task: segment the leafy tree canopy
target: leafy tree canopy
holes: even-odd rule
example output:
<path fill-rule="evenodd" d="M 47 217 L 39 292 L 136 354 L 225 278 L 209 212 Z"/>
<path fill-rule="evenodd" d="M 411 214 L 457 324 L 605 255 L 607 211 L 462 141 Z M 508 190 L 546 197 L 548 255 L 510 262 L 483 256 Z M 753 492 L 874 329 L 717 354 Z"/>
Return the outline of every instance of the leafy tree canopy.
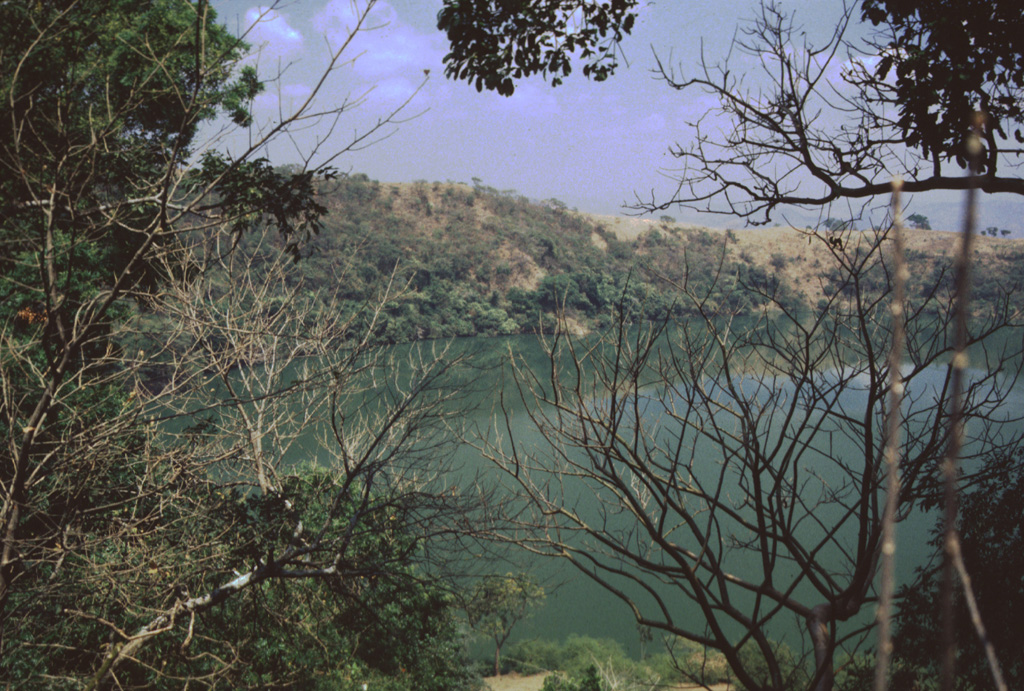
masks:
<path fill-rule="evenodd" d="M 605 80 L 618 65 L 617 57 L 618 43 L 631 32 L 635 21 L 637 0 L 613 0 L 609 2 L 597 2 L 593 0 L 545 0 L 530 2 L 515 0 L 447 0 L 438 15 L 438 27 L 446 32 L 452 48 L 445 58 L 447 77 L 474 82 L 478 91 L 485 88 L 509 97 L 515 92 L 515 80 L 539 73 L 556 85 L 572 72 L 572 57 L 577 56 L 584 61 L 583 74 L 597 81 Z"/>
<path fill-rule="evenodd" d="M 483 579 L 472 588 L 468 595 L 468 601 L 465 607 L 470 625 L 479 632 L 492 638 L 496 646 L 494 665 L 494 675 L 500 674 L 500 651 L 502 646 L 508 639 L 515 625 L 526 617 L 532 609 L 539 605 L 545 598 L 545 591 L 531 575 L 524 573 L 510 574 L 503 576 L 490 576 Z"/>
<path fill-rule="evenodd" d="M 921 214 L 913 214 L 908 216 L 906 220 L 912 227 L 924 230 L 931 230 L 930 220 L 925 216 Z"/>
<path fill-rule="evenodd" d="M 421 378 L 403 400 L 379 396 L 378 407 L 332 425 L 338 447 L 320 448 L 336 472 L 320 478 L 314 491 L 290 493 L 296 473 L 277 473 L 293 440 L 310 429 L 317 408 L 355 395 L 378 354 L 351 331 L 369 332 L 374 320 L 340 310 L 325 291 L 311 296 L 283 265 L 302 239 L 318 231 L 325 209 L 316 198 L 330 170 L 308 162 L 333 159 L 353 143 L 323 153 L 316 144 L 301 167 L 275 168 L 262 156 L 269 142 L 311 116 L 313 99 L 250 131 L 249 145 L 227 154 L 215 150 L 224 131 L 250 124 L 250 104 L 263 87 L 254 69 L 241 64 L 248 46 L 218 24 L 207 0 L 17 1 L 0 3 L 0 219 L 0 608 L 0 686 L 53 685 L 98 688 L 158 687 L 162 675 L 211 679 L 231 672 L 239 654 L 256 670 L 262 660 L 281 659 L 245 630 L 242 611 L 283 579 L 365 585 L 361 593 L 340 593 L 339 615 L 389 583 L 422 603 L 394 616 L 423 617 L 422 632 L 440 633 L 449 608 L 441 593 L 415 587 L 413 556 L 439 503 L 425 507 L 425 475 L 402 481 L 420 449 L 430 448 L 433 473 L 447 441 L 416 412 L 440 376 L 426 372 L 439 358 L 421 360 Z M 311 376 L 298 386 L 290 366 L 299 357 L 340 355 L 330 377 Z M 291 613 L 256 605 L 248 611 L 301 623 L 309 609 L 295 599 Z M 397 554 L 372 546 L 373 566 L 361 551 L 364 529 L 389 539 Z M 405 506 L 423 510 L 409 523 L 409 540 L 380 526 L 399 527 Z M 353 140 L 394 124 L 401 104 Z M 276 412 L 301 391 L 303 416 Z M 204 142 L 202 124 L 217 118 L 226 126 Z M 316 107 L 317 116 L 341 115 L 349 104 Z M 324 74 L 336 69 L 343 47 L 330 54 Z M 355 35 L 374 4 L 361 5 Z M 255 677 L 252 686 L 275 685 Z M 384 484 L 406 494 L 386 494 Z"/>
<path fill-rule="evenodd" d="M 927 157 L 956 160 L 962 167 L 967 167 L 963 144 L 971 130 L 973 114 L 979 107 L 990 117 L 988 165 L 994 170 L 996 163 L 993 158 L 1000 148 L 995 139 L 1013 137 L 1017 144 L 1024 143 L 1024 101 L 1020 98 L 1024 84 L 1024 17 L 1019 3 L 1009 0 L 863 0 L 862 18 L 884 28 L 888 44 L 875 74 L 880 82 L 893 74 L 896 82 L 895 98 L 900 112 L 898 125 L 910 146 L 920 148 Z"/>
<path fill-rule="evenodd" d="M 1020 688 L 1024 681 L 1024 650 L 1020 645 L 1021 623 L 1024 618 L 1024 464 L 1019 456 L 1011 458 L 1009 471 L 990 477 L 961 498 L 960 536 L 963 556 L 988 637 L 995 649 L 1006 681 L 1011 688 Z M 938 611 L 941 575 L 936 568 L 924 568 L 919 586 L 902 588 L 898 613 L 899 632 L 895 639 L 897 658 L 904 661 L 894 682 L 898 688 L 912 688 L 917 674 L 937 671 L 934 652 L 938 647 L 940 635 Z M 960 644 L 957 689 L 992 688 L 992 680 L 985 655 L 962 597 L 958 603 L 957 638 Z M 938 557 L 942 548 L 942 527 L 937 524 L 932 542 Z"/>

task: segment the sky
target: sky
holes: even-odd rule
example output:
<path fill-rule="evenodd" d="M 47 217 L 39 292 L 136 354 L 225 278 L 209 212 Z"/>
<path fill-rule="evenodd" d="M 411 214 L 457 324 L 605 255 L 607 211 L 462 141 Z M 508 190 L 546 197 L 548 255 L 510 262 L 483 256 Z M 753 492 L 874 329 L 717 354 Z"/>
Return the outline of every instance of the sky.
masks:
<path fill-rule="evenodd" d="M 675 188 L 671 176 L 678 163 L 667 151 L 672 144 L 686 144 L 693 133 L 689 125 L 706 114 L 718 101 L 696 91 L 676 92 L 654 77 L 655 55 L 683 73 L 694 73 L 703 54 L 711 63 L 725 58 L 736 31 L 758 13 L 759 0 L 653 0 L 642 5 L 636 27 L 621 46 L 626 60 L 606 82 L 591 82 L 576 72 L 555 89 L 537 77 L 519 82 L 514 97 L 502 97 L 444 77 L 443 61 L 448 43 L 435 24 L 441 0 L 378 0 L 365 27 L 346 47 L 339 63 L 317 94 L 316 109 L 328 111 L 347 104 L 342 116 L 311 121 L 287 138 L 279 138 L 267 152 L 274 163 L 298 162 L 313 154 L 312 164 L 320 164 L 409 100 L 393 124 L 331 162 L 344 172 L 363 173 L 381 182 L 446 181 L 470 183 L 474 177 L 499 190 L 514 190 L 534 200 L 556 198 L 581 211 L 605 214 L 637 213 L 622 207 L 637 200 L 668 200 Z M 353 0 L 296 0 L 270 8 L 242 0 L 212 0 L 220 21 L 237 34 L 244 33 L 254 52 L 248 62 L 256 65 L 268 88 L 253 105 L 257 126 L 270 124 L 284 112 L 301 104 L 317 86 L 331 52 L 344 45 L 354 21 Z M 782 0 L 781 4 L 812 37 L 831 30 L 841 10 L 840 0 Z M 958 227 L 962 213 L 961 194 L 932 194 L 913 200 L 910 211 L 927 214 L 934 227 Z M 987 200 L 978 223 L 1023 231 L 1024 203 L 1006 194 Z M 743 228 L 743 220 L 673 209 L 655 213 L 714 227 Z M 780 221 L 814 225 L 820 214 L 790 209 Z M 756 72 L 754 58 L 732 55 L 729 66 Z M 246 144 L 244 132 L 218 144 L 237 149 Z M 850 213 L 841 208 L 826 213 L 838 217 Z"/>

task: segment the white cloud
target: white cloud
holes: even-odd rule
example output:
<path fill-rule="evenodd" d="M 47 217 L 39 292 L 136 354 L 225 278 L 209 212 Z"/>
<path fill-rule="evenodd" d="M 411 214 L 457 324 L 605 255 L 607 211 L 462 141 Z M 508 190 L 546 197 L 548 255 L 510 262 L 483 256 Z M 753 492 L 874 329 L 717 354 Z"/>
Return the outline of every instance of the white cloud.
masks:
<path fill-rule="evenodd" d="M 366 9 L 367 2 L 355 2 L 351 0 L 328 0 L 322 9 L 313 16 L 314 30 L 324 34 L 337 45 L 343 42 L 354 29 L 362 23 L 361 28 L 366 31 L 391 24 L 397 21 L 397 12 L 385 1 L 376 2 L 367 14 Z"/>
<path fill-rule="evenodd" d="M 294 57 L 301 53 L 303 46 L 303 36 L 291 26 L 282 14 L 275 9 L 259 6 L 248 9 L 245 16 L 246 24 L 250 27 L 245 39 L 253 46 L 254 51 L 258 53 L 261 59 L 273 59 Z"/>
<path fill-rule="evenodd" d="M 323 10 L 313 17 L 314 29 L 325 36 L 331 49 L 336 51 L 343 46 L 358 25 L 361 31 L 354 39 L 346 52 L 349 59 L 354 59 L 353 69 L 359 77 L 367 81 L 383 81 L 391 78 L 418 81 L 418 73 L 425 69 L 441 72 L 444 52 L 443 36 L 439 32 L 423 33 L 401 21 L 394 9 L 387 2 L 376 2 L 360 27 L 359 19 L 365 5 L 345 0 L 330 0 Z"/>
<path fill-rule="evenodd" d="M 297 100 L 306 100 L 312 93 L 312 88 L 303 84 L 290 84 L 282 87 L 282 97 Z"/>
<path fill-rule="evenodd" d="M 668 124 L 666 119 L 660 112 L 653 112 L 647 114 L 637 121 L 635 129 L 637 133 L 650 134 L 662 134 L 666 133 Z"/>
<path fill-rule="evenodd" d="M 259 119 L 268 118 L 276 120 L 281 110 L 286 115 L 293 113 L 308 99 L 312 92 L 312 88 L 307 85 L 291 83 L 283 85 L 279 89 L 271 87 L 266 91 L 257 96 L 254 102 L 254 109 Z"/>
<path fill-rule="evenodd" d="M 253 114 L 258 122 L 277 121 L 282 113 L 289 114 L 303 102 L 311 90 L 306 84 L 296 83 L 304 78 L 299 65 L 307 60 L 305 43 L 302 34 L 290 24 L 287 17 L 277 10 L 264 6 L 255 6 L 245 11 L 246 33 L 244 38 L 252 47 L 252 52 L 245 62 L 256 67 L 260 76 L 264 80 L 266 90 L 253 101 Z"/>

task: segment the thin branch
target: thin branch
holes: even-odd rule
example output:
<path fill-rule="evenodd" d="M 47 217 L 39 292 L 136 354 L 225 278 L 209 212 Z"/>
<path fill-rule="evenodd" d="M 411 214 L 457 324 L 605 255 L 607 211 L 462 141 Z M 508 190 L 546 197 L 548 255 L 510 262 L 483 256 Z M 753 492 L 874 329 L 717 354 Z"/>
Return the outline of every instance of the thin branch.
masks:
<path fill-rule="evenodd" d="M 878 624 L 878 640 L 874 691 L 885 691 L 888 687 L 890 661 L 893 649 L 891 629 L 893 601 L 895 587 L 896 525 L 896 510 L 899 503 L 900 484 L 899 475 L 899 454 L 903 384 L 901 372 L 905 337 L 906 304 L 905 287 L 910 274 L 905 259 L 902 227 L 901 180 L 895 179 L 892 184 L 893 250 L 894 286 L 890 310 L 892 321 L 892 341 L 889 359 L 889 404 L 885 426 L 884 454 L 887 471 L 886 496 L 881 539 L 881 584 L 877 616 Z"/>

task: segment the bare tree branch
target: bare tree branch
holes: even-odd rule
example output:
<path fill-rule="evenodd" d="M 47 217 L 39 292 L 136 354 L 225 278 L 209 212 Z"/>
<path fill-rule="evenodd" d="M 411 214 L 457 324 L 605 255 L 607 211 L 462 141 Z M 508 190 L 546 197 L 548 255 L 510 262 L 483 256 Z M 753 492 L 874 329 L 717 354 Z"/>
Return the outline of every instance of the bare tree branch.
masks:
<path fill-rule="evenodd" d="M 841 199 L 864 200 L 889 193 L 891 176 L 904 177 L 904 193 L 968 189 L 971 183 L 951 161 L 925 156 L 907 145 L 892 112 L 898 105 L 893 89 L 872 70 L 878 51 L 884 50 L 884 42 L 855 43 L 847 38 L 858 4 L 846 3 L 833 31 L 819 47 L 811 43 L 779 5 L 769 2 L 761 6 L 761 15 L 737 37 L 731 51 L 759 63 L 760 73 L 738 75 L 727 63 L 714 64 L 704 59 L 698 76 L 678 77 L 676 69 L 657 56 L 656 76 L 674 90 L 703 92 L 718 99 L 718 108 L 692 124 L 690 143 L 673 146 L 669 151 L 681 164 L 681 169 L 665 171 L 678 185 L 669 199 L 636 199 L 634 209 L 651 212 L 677 205 L 707 213 L 738 216 L 758 225 L 769 222 L 782 206 L 825 207 Z M 1024 182 L 1018 176 L 1001 174 L 997 163 L 1017 159 L 1023 151 L 994 134 L 988 140 L 986 155 L 991 163 L 977 183 L 981 192 L 1024 194 Z"/>
<path fill-rule="evenodd" d="M 894 322 L 888 309 L 898 264 L 887 251 L 889 233 L 851 233 L 846 246 L 832 248 L 831 291 L 825 308 L 813 315 L 791 315 L 768 294 L 756 293 L 764 310 L 744 319 L 714 311 L 707 295 L 693 286 L 678 285 L 686 316 L 676 324 L 634 325 L 621 305 L 616 327 L 588 342 L 561 331 L 549 341 L 550 370 L 543 374 L 520 363 L 513 365 L 519 400 L 543 441 L 529 445 L 514 436 L 510 404 L 478 448 L 504 471 L 510 492 L 522 499 L 509 540 L 535 552 L 563 558 L 631 608 L 639 624 L 720 652 L 746 688 L 832 688 L 836 651 L 854 652 L 863 644 L 867 628 L 856 619 L 877 601 L 876 580 L 884 550 L 887 423 L 891 426 Z M 951 372 L 943 367 L 954 348 L 943 334 L 953 317 L 943 304 L 936 323 L 915 319 L 922 306 L 908 305 L 907 357 L 902 361 L 907 434 L 895 451 L 903 458 L 902 489 L 891 509 L 898 520 L 939 501 L 941 486 L 935 461 L 945 443 Z M 981 374 L 965 385 L 965 414 L 972 419 L 971 471 L 984 474 L 983 453 L 1020 442 L 1002 423 L 1000 404 L 1007 390 Z M 805 625 L 805 647 L 797 654 L 813 663 L 811 677 L 789 677 L 770 632 L 793 628 L 795 619 Z M 971 346 L 985 349 L 985 337 L 1009 325 L 998 316 L 971 329 Z M 750 647 L 764 660 L 764 677 L 749 666 Z"/>

